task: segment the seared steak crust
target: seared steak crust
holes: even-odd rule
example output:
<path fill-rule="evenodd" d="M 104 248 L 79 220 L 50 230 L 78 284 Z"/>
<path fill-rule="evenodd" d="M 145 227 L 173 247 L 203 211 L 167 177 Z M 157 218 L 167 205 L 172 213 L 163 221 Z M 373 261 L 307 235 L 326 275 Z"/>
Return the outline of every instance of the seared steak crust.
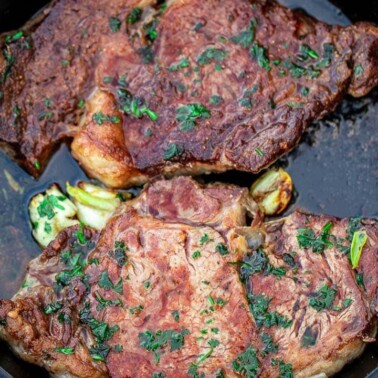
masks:
<path fill-rule="evenodd" d="M 346 92 L 361 97 L 377 84 L 378 70 L 377 60 L 378 40 L 377 27 L 363 23 L 344 28 L 329 26 L 267 0 L 252 2 L 246 0 L 168 1 L 166 9 L 157 6 L 154 1 L 83 1 L 61 0 L 46 11 L 46 16 L 29 36 L 4 43 L 4 56 L 0 66 L 7 77 L 2 85 L 4 94 L 0 111 L 0 139 L 17 147 L 24 165 L 36 174 L 35 161 L 44 162 L 56 144 L 65 137 L 76 135 L 73 146 L 74 155 L 91 175 L 112 186 L 126 186 L 143 182 L 157 173 L 173 174 L 236 169 L 257 173 L 296 145 L 308 124 L 333 109 Z M 86 99 L 85 113 L 81 99 Z M 196 108 L 193 112 L 193 104 L 207 108 Z M 137 14 L 131 11 L 139 6 Z"/>
<path fill-rule="evenodd" d="M 364 276 L 359 286 L 346 254 L 349 248 L 351 228 L 348 221 L 324 216 L 311 216 L 297 212 L 282 220 L 248 227 L 246 223 L 247 212 L 255 213 L 255 205 L 244 188 L 218 184 L 203 186 L 189 178 L 153 181 L 139 197 L 125 204 L 109 222 L 99 236 L 89 229 L 71 228 L 61 233 L 36 260 L 31 261 L 25 285 L 13 299 L 0 301 L 0 334 L 23 359 L 45 366 L 54 376 L 77 377 L 184 377 L 221 376 L 274 377 L 285 376 L 308 377 L 319 373 L 332 374 L 361 353 L 366 342 L 373 341 L 376 333 L 377 295 L 377 225 L 374 221 L 354 222 L 354 229 L 363 228 L 369 234 L 357 271 Z M 305 228 L 309 240 L 318 240 L 316 254 L 310 244 L 298 244 L 298 236 Z M 326 285 L 327 300 L 317 293 Z"/>

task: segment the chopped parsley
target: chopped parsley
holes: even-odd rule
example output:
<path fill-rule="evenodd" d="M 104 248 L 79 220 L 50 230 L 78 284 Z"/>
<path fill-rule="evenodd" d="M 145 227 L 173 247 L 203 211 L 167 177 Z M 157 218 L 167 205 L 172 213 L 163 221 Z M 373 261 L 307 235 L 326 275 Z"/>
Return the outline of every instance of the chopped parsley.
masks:
<path fill-rule="evenodd" d="M 111 116 L 103 114 L 100 110 L 99 112 L 94 113 L 92 117 L 93 121 L 98 125 L 102 125 L 103 123 L 108 122 L 115 124 L 119 124 L 121 121 L 121 119 L 117 116 Z"/>
<path fill-rule="evenodd" d="M 194 259 L 196 259 L 200 257 L 201 256 L 201 252 L 198 250 L 196 250 L 192 255 L 191 257 Z"/>
<path fill-rule="evenodd" d="M 209 100 L 211 104 L 215 105 L 219 105 L 223 100 L 221 96 L 217 95 L 212 95 Z"/>
<path fill-rule="evenodd" d="M 364 69 L 360 63 L 359 65 L 357 65 L 354 69 L 354 74 L 357 76 L 361 75 L 364 71 Z"/>
<path fill-rule="evenodd" d="M 280 326 L 284 328 L 289 328 L 292 324 L 292 320 L 290 320 L 285 316 L 276 312 L 268 312 L 269 302 L 272 300 L 262 294 L 253 295 L 255 294 L 247 294 L 247 298 L 249 302 L 251 311 L 254 317 L 256 324 L 259 328 L 263 326 L 264 327 L 269 328 L 273 326 Z"/>
<path fill-rule="evenodd" d="M 144 25 L 143 26 L 144 32 L 146 39 L 150 41 L 150 42 L 154 42 L 158 36 L 158 33 L 156 29 L 157 27 L 157 21 L 156 19 Z"/>
<path fill-rule="evenodd" d="M 152 378 L 165 378 L 166 376 L 164 372 L 153 372 Z"/>
<path fill-rule="evenodd" d="M 110 339 L 119 329 L 118 325 L 113 326 L 109 326 L 107 323 L 99 321 L 91 316 L 90 311 L 90 302 L 86 302 L 84 309 L 79 312 L 80 318 L 81 323 L 88 325 L 96 339 L 97 342 L 101 344 Z"/>
<path fill-rule="evenodd" d="M 99 311 L 107 307 L 112 306 L 121 306 L 122 304 L 122 303 L 119 299 L 113 300 L 108 300 L 102 297 L 99 292 L 95 292 L 95 298 L 99 304 L 97 305 L 96 309 Z"/>
<path fill-rule="evenodd" d="M 278 349 L 278 345 L 275 343 L 274 343 L 272 338 L 268 333 L 262 332 L 260 336 L 261 339 L 264 345 L 262 352 L 263 357 L 271 353 L 273 354 L 277 353 Z"/>
<path fill-rule="evenodd" d="M 113 257 L 116 261 L 118 266 L 121 268 L 127 264 L 128 260 L 125 251 L 126 253 L 127 248 L 125 244 L 121 241 L 116 241 L 115 244 L 115 249 L 113 254 L 112 255 Z"/>
<path fill-rule="evenodd" d="M 75 348 L 55 348 L 54 350 L 59 353 L 61 353 L 66 355 L 70 355 L 74 354 L 75 350 Z"/>
<path fill-rule="evenodd" d="M 333 225 L 333 222 L 328 222 L 322 229 L 321 233 L 316 237 L 314 231 L 309 228 L 302 228 L 298 230 L 297 240 L 299 247 L 306 249 L 312 248 L 313 253 L 323 253 L 325 249 L 333 246 L 332 242 L 329 240 L 331 236 L 329 232 Z"/>
<path fill-rule="evenodd" d="M 91 357 L 94 361 L 104 361 L 111 349 L 111 348 L 109 345 L 105 344 L 99 344 L 92 346 L 89 350 Z"/>
<path fill-rule="evenodd" d="M 280 376 L 279 378 L 294 378 L 294 376 L 292 366 L 291 364 L 285 364 L 283 360 L 279 359 L 273 359 L 271 360 L 271 364 L 272 366 L 276 366 L 278 365 Z"/>
<path fill-rule="evenodd" d="M 180 123 L 180 131 L 190 131 L 195 127 L 197 120 L 201 120 L 210 118 L 210 111 L 204 106 L 198 103 L 189 104 L 176 108 L 176 121 Z"/>
<path fill-rule="evenodd" d="M 62 312 L 58 315 L 58 319 L 59 323 L 63 323 L 70 324 L 72 321 L 72 319 L 70 315 L 64 312 Z"/>
<path fill-rule="evenodd" d="M 286 269 L 283 267 L 275 267 L 271 265 L 267 256 L 263 250 L 259 249 L 251 255 L 246 258 L 241 264 L 240 274 L 242 282 L 246 283 L 251 275 L 258 273 L 261 273 L 265 275 L 273 275 L 279 278 L 284 275 L 286 275 Z"/>
<path fill-rule="evenodd" d="M 40 170 L 41 168 L 40 162 L 37 160 L 35 160 L 34 163 L 34 167 L 36 170 Z"/>
<path fill-rule="evenodd" d="M 156 121 L 158 117 L 157 113 L 148 108 L 148 107 L 144 102 L 143 98 L 139 97 L 133 97 L 130 92 L 123 88 L 117 88 L 117 94 L 118 100 L 120 104 L 120 110 L 125 113 L 135 117 L 140 118 L 146 115 L 154 122 Z"/>
<path fill-rule="evenodd" d="M 43 309 L 44 313 L 48 315 L 58 312 L 63 306 L 62 302 L 56 301 L 58 302 L 53 302 L 48 305 Z"/>
<path fill-rule="evenodd" d="M 208 235 L 208 233 L 207 235 L 206 233 L 202 235 L 199 242 L 199 245 L 202 246 L 208 242 L 213 241 L 213 239 L 210 239 Z"/>
<path fill-rule="evenodd" d="M 250 23 L 249 27 L 245 30 L 241 31 L 238 35 L 231 37 L 230 40 L 236 44 L 240 45 L 245 48 L 249 47 L 252 43 L 254 39 L 254 34 L 255 34 L 254 30 L 256 23 L 256 19 L 255 21 L 254 19 L 250 21 Z"/>
<path fill-rule="evenodd" d="M 137 8 L 133 8 L 126 18 L 126 22 L 130 24 L 134 24 L 140 20 L 143 12 L 141 8 L 135 7 Z"/>
<path fill-rule="evenodd" d="M 184 149 L 182 146 L 175 143 L 170 143 L 167 147 L 164 152 L 164 160 L 170 160 L 183 154 L 184 153 Z"/>
<path fill-rule="evenodd" d="M 38 213 L 41 218 L 45 217 L 49 220 L 51 220 L 56 214 L 54 210 L 54 208 L 61 210 L 65 210 L 65 207 L 60 204 L 60 202 L 64 202 L 67 198 L 65 196 L 61 196 L 49 195 L 48 196 L 44 198 L 37 208 Z"/>
<path fill-rule="evenodd" d="M 307 58 L 315 59 L 315 60 L 319 58 L 319 56 L 317 52 L 309 47 L 308 45 L 302 45 L 300 48 L 301 54 L 304 54 L 298 56 L 299 60 L 307 60 Z"/>
<path fill-rule="evenodd" d="M 333 44 L 325 43 L 323 46 L 323 53 L 322 60 L 315 64 L 317 68 L 325 67 L 329 67 L 331 64 L 335 48 Z"/>
<path fill-rule="evenodd" d="M 258 43 L 254 43 L 250 51 L 251 56 L 257 60 L 258 65 L 268 71 L 270 70 L 270 63 L 269 59 L 266 55 L 267 50 L 265 47 L 261 47 Z"/>
<path fill-rule="evenodd" d="M 309 305 L 317 311 L 319 312 L 323 310 L 330 309 L 334 301 L 337 290 L 330 287 L 328 287 L 325 283 L 318 291 L 314 293 L 310 294 L 309 303 Z"/>
<path fill-rule="evenodd" d="M 154 53 L 151 47 L 150 46 L 147 46 L 140 48 L 137 50 L 137 54 L 141 57 L 142 63 L 147 64 L 152 64 L 154 61 Z"/>
<path fill-rule="evenodd" d="M 176 71 L 181 69 L 188 68 L 190 65 L 189 59 L 187 57 L 183 57 L 178 63 L 170 65 L 168 68 L 169 71 Z"/>
<path fill-rule="evenodd" d="M 143 305 L 137 305 L 139 306 L 130 307 L 129 310 L 130 314 L 133 315 L 138 315 L 143 311 L 144 307 Z"/>
<path fill-rule="evenodd" d="M 357 273 L 355 277 L 356 281 L 356 282 L 360 287 L 365 288 L 364 282 L 364 278 L 363 273 Z"/>
<path fill-rule="evenodd" d="M 120 30 L 121 26 L 121 22 L 119 18 L 115 17 L 109 17 L 109 22 L 108 20 L 109 25 L 109 29 L 110 28 L 112 32 L 116 32 Z"/>
<path fill-rule="evenodd" d="M 257 377 L 258 370 L 260 366 L 257 356 L 257 351 L 250 344 L 246 350 L 237 357 L 232 363 L 233 370 L 237 373 L 246 377 L 249 378 Z"/>
<path fill-rule="evenodd" d="M 261 157 L 265 155 L 264 154 L 260 148 L 255 148 L 255 151 L 257 155 Z"/>
<path fill-rule="evenodd" d="M 197 63 L 200 65 L 206 65 L 211 63 L 215 61 L 222 61 L 226 58 L 227 54 L 227 53 L 224 49 L 216 48 L 208 48 L 204 51 L 203 51 L 197 59 Z"/>
<path fill-rule="evenodd" d="M 216 246 L 215 250 L 221 255 L 224 256 L 229 254 L 229 253 L 228 249 L 226 245 L 222 243 L 220 243 Z"/>
<path fill-rule="evenodd" d="M 180 317 L 179 312 L 178 310 L 174 310 L 173 312 L 172 310 L 172 314 L 171 312 L 173 319 L 177 322 L 179 322 Z"/>
<path fill-rule="evenodd" d="M 156 363 L 158 363 L 160 359 L 161 352 L 165 347 L 169 345 L 171 352 L 177 350 L 181 349 L 184 345 L 184 337 L 190 333 L 188 329 L 184 329 L 179 332 L 172 330 L 160 330 L 156 332 L 148 330 L 138 335 L 140 342 L 140 346 L 146 350 L 154 353 Z"/>

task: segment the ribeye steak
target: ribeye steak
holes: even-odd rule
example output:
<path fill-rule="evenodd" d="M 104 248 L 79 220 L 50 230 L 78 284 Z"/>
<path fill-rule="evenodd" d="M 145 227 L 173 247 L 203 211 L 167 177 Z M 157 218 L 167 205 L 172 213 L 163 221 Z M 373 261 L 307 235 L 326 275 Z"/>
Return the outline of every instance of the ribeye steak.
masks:
<path fill-rule="evenodd" d="M 361 23 L 344 28 L 336 26 L 332 27 L 267 0 L 172 0 L 162 5 L 152 0 L 100 0 L 90 1 L 58 0 L 21 32 L 4 37 L 0 69 L 2 73 L 0 109 L 0 138 L 18 156 L 29 171 L 37 174 L 59 141 L 75 136 L 71 151 L 87 172 L 110 186 L 123 187 L 142 183 L 160 172 L 169 175 L 184 173 L 196 174 L 233 169 L 258 173 L 296 145 L 308 123 L 332 111 L 346 93 L 359 97 L 365 94 L 378 82 L 378 29 L 371 24 Z"/>
<path fill-rule="evenodd" d="M 260 225 L 255 215 L 256 207 L 245 189 L 221 184 L 202 186 L 192 179 L 180 178 L 152 182 L 139 197 L 123 206 L 99 235 L 89 229 L 71 228 L 62 232 L 29 267 L 27 278 L 22 288 L 13 299 L 0 301 L 0 334 L 22 358 L 45 367 L 55 376 L 74 377 L 237 377 L 308 377 L 321 373 L 332 374 L 361 353 L 366 342 L 373 341 L 376 333 L 377 296 L 377 223 L 370 221 L 352 221 L 295 213 L 282 220 Z M 352 269 L 348 257 L 351 233 L 358 228 L 364 228 L 369 236 L 356 272 Z M 253 227 L 247 225 L 247 213 L 255 219 Z"/>

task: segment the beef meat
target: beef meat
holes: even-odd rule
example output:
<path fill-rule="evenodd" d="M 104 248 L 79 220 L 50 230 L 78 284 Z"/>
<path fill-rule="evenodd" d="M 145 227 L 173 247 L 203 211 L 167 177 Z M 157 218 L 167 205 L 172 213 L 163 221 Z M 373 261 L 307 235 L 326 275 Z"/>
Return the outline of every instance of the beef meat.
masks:
<path fill-rule="evenodd" d="M 366 343 L 374 340 L 377 309 L 377 223 L 353 221 L 353 228 L 363 227 L 369 235 L 358 268 L 360 287 L 348 259 L 351 228 L 347 220 L 296 213 L 282 220 L 260 225 L 255 212 L 256 207 L 245 189 L 221 184 L 202 186 L 192 179 L 180 177 L 170 181 L 162 180 L 151 183 L 139 197 L 120 208 L 99 236 L 93 231 L 76 227 L 65 230 L 44 251 L 40 257 L 31 262 L 25 284 L 12 300 L 0 300 L 0 334 L 22 358 L 45 367 L 55 376 L 80 377 L 179 377 L 226 376 L 269 377 L 290 376 L 307 377 L 320 373 L 331 374 L 341 369 L 345 363 L 359 355 Z M 298 234 L 307 235 L 307 250 L 298 245 Z M 247 226 L 246 215 L 254 217 L 254 227 Z M 312 249 L 316 239 L 316 254 Z M 332 226 L 323 227 L 330 221 Z"/>
<path fill-rule="evenodd" d="M 338 219 L 327 216 L 314 216 L 296 212 L 285 219 L 265 224 L 263 228 L 266 236 L 265 241 L 260 249 L 245 259 L 245 264 L 242 268 L 242 278 L 246 281 L 251 310 L 259 328 L 261 337 L 271 341 L 270 346 L 277 345 L 278 350 L 270 355 L 278 361 L 277 365 L 284 367 L 283 361 L 292 365 L 295 377 L 311 377 L 317 374 L 324 373 L 328 376 L 337 372 L 347 363 L 361 354 L 367 342 L 375 341 L 378 289 L 378 230 L 376 221 L 363 221 L 359 219 Z M 353 271 L 348 257 L 350 244 L 354 231 L 360 228 L 366 230 L 368 237 L 357 269 Z M 282 320 L 274 321 L 268 314 L 278 313 L 290 319 L 291 325 L 287 328 Z M 267 307 L 266 313 L 260 309 L 264 300 Z"/>
<path fill-rule="evenodd" d="M 4 37 L 0 67 L 2 74 L 0 116 L 0 139 L 10 146 L 30 172 L 37 174 L 57 144 L 65 138 L 75 136 L 71 150 L 87 172 L 110 186 L 121 187 L 144 182 L 158 173 L 170 175 L 185 173 L 195 174 L 232 169 L 258 173 L 296 145 L 307 125 L 335 108 L 345 93 L 357 96 L 365 95 L 378 82 L 378 31 L 374 25 L 361 23 L 344 28 L 326 25 L 302 14 L 285 8 L 269 0 L 250 1 L 246 0 L 203 1 L 197 0 L 169 1 L 163 7 L 151 0 L 78 1 L 60 0 L 52 4 L 40 17 L 25 28 L 24 34 L 17 33 Z"/>
<path fill-rule="evenodd" d="M 235 230 L 244 229 L 247 214 L 255 207 L 246 190 L 232 186 L 216 185 L 201 187 L 191 179 L 179 178 L 174 181 L 161 181 L 152 185 L 135 201 L 127 204 L 110 222 L 100 236 L 95 248 L 84 262 L 85 254 L 67 242 L 67 235 L 73 234 L 77 244 L 77 227 L 64 232 L 30 266 L 25 286 L 11 301 L 0 301 L 1 335 L 21 357 L 44 366 L 54 375 L 77 376 L 150 377 L 155 372 L 165 372 L 166 376 L 187 377 L 189 369 L 196 370 L 196 363 L 205 372 L 216 374 L 221 369 L 232 375 L 232 361 L 240 352 L 258 341 L 243 288 L 236 267 L 227 263 L 240 258 L 245 248 L 245 238 L 239 237 Z M 250 236 L 258 240 L 259 234 L 250 230 Z"/>

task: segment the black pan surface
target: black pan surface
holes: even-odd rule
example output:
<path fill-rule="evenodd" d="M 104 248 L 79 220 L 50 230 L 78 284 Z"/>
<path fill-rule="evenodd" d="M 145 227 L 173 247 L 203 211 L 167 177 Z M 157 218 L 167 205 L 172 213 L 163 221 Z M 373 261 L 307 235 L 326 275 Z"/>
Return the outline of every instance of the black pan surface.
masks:
<path fill-rule="evenodd" d="M 378 89 L 363 99 L 346 98 L 334 113 L 326 119 L 311 126 L 302 139 L 301 145 L 275 165 L 285 167 L 292 177 L 297 192 L 287 213 L 299 208 L 316 214 L 326 213 L 341 217 L 359 216 L 378 217 Z M 56 153 L 41 178 L 35 181 L 0 150 L 0 298 L 10 298 L 22 282 L 27 263 L 41 252 L 33 240 L 28 222 L 27 205 L 33 195 L 46 189 L 51 183 L 55 182 L 64 187 L 67 180 L 73 183 L 87 178 L 70 155 L 67 146 L 62 146 Z M 330 2 L 326 0 L 279 0 L 286 6 L 300 8 L 318 19 L 331 24 L 347 25 L 352 21 L 370 21 L 378 23 L 378 0 L 343 1 L 337 0 Z M 0 32 L 17 29 L 45 4 L 47 0 L 0 0 Z M 6 344 L 0 342 L 0 378 L 43 378 L 48 376 L 45 371 L 18 359 L 12 354 Z M 369 345 L 361 357 L 343 369 L 336 378 L 378 378 L 378 342 Z M 221 181 L 234 183 L 243 186 L 250 186 L 256 176 L 235 171 L 224 174 L 205 176 L 205 181 Z"/>

